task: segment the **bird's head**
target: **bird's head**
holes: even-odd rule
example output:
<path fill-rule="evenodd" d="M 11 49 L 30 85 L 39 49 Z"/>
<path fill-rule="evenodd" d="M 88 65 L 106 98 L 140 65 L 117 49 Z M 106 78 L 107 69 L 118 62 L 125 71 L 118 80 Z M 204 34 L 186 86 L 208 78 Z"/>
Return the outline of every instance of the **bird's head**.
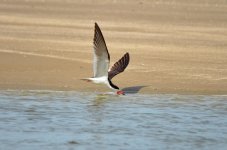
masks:
<path fill-rule="evenodd" d="M 119 90 L 115 93 L 117 93 L 117 95 L 125 95 L 125 92 L 121 90 Z"/>

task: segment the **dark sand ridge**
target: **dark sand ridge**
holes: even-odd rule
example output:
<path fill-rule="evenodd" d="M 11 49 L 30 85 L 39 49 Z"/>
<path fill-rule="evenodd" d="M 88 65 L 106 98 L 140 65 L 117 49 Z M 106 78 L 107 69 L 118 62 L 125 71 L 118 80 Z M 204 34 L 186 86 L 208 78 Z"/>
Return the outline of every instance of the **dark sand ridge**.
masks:
<path fill-rule="evenodd" d="M 224 1 L 215 1 L 209 0 L 199 1 L 179 0 L 133 1 L 129 0 L 117 1 L 118 0 L 100 1 L 46 0 L 42 1 L 34 0 L 12 0 L 6 1 L 0 0 L 0 89 L 40 89 L 63 90 L 96 91 L 106 91 L 105 86 L 99 86 L 80 81 L 79 79 L 92 76 L 92 42 L 94 26 L 94 22 L 98 22 L 104 34 L 111 57 L 111 65 L 116 61 L 127 51 L 131 54 L 131 61 L 126 71 L 113 79 L 113 82 L 121 88 L 139 86 L 146 86 L 139 91 L 142 93 L 167 93 L 190 94 L 227 94 L 227 58 L 227 3 Z"/>

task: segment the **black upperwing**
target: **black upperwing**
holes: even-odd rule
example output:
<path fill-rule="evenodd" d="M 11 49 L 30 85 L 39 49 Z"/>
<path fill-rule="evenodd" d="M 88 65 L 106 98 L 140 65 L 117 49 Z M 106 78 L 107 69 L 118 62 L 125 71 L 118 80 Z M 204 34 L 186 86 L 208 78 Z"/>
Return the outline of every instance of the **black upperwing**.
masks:
<path fill-rule="evenodd" d="M 120 73 L 124 71 L 127 66 L 128 66 L 130 58 L 129 55 L 128 51 L 125 55 L 124 53 L 124 56 L 115 63 L 112 67 L 108 73 L 108 77 L 110 80 L 115 76 Z"/>

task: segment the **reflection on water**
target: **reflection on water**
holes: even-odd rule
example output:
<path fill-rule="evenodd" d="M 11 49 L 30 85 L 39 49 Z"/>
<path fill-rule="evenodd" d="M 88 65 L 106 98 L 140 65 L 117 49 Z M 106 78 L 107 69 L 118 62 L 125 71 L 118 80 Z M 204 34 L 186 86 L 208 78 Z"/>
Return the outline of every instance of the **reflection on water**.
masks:
<path fill-rule="evenodd" d="M 227 96 L 204 96 L 200 95 L 196 96 L 184 95 L 150 95 L 130 94 L 123 96 L 119 96 L 108 94 L 68 92 L 44 91 L 0 91 L 0 148 L 5 150 L 12 149 L 34 150 L 47 149 L 144 149 L 224 149 L 227 145 Z"/>

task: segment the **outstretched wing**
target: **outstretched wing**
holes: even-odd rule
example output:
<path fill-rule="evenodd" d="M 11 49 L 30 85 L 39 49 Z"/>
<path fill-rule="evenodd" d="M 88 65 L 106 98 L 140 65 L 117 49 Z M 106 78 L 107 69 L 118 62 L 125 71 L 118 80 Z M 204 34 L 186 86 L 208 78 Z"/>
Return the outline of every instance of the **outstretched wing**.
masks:
<path fill-rule="evenodd" d="M 118 74 L 124 71 L 127 66 L 128 66 L 130 58 L 129 55 L 129 53 L 125 53 L 127 54 L 123 54 L 125 55 L 120 59 L 113 65 L 111 69 L 108 73 L 109 80 L 110 79 L 111 79 Z"/>
<path fill-rule="evenodd" d="M 100 29 L 97 23 L 95 23 L 94 40 L 93 38 L 94 54 L 93 67 L 94 77 L 96 77 L 107 76 L 108 74 L 109 64 L 110 58 L 106 44 L 104 38 Z"/>

